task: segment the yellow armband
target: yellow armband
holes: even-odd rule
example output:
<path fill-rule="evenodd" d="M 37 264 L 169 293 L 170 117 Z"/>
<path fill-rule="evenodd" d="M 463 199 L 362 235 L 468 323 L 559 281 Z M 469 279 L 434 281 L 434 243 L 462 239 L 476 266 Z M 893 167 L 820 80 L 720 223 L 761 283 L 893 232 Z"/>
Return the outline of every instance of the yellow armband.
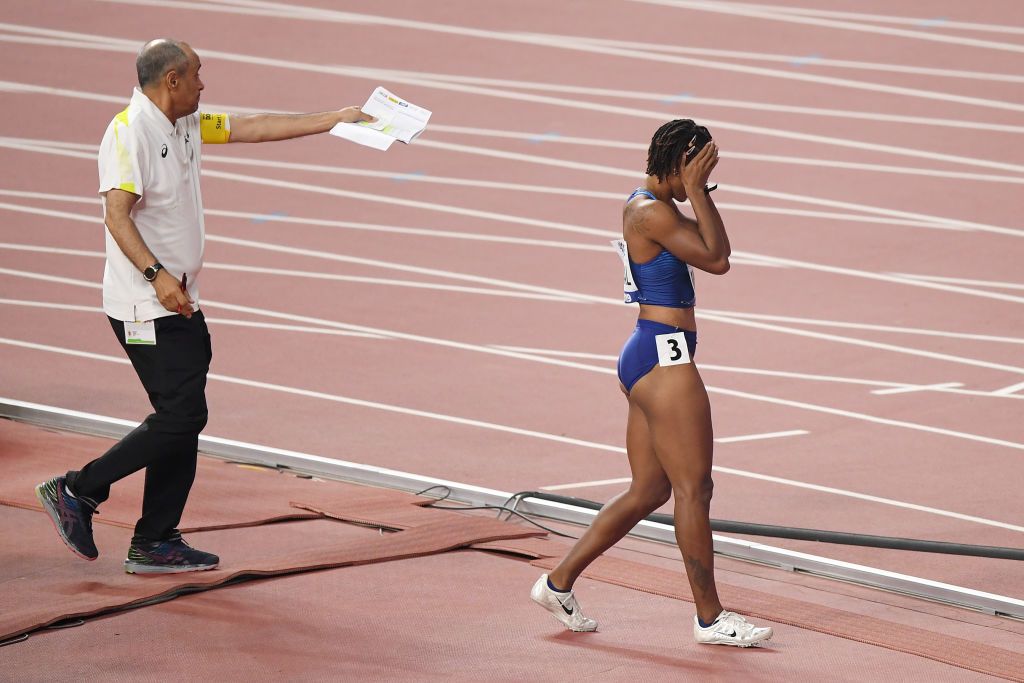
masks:
<path fill-rule="evenodd" d="M 200 115 L 200 129 L 202 142 L 209 144 L 221 144 L 229 142 L 230 134 L 230 119 L 228 114 L 215 114 L 202 112 Z"/>

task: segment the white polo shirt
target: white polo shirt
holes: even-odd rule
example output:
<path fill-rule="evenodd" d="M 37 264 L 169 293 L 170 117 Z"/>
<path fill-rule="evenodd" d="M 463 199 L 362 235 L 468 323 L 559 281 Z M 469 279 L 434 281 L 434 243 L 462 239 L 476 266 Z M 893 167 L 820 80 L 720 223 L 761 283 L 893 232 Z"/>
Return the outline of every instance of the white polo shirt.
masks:
<path fill-rule="evenodd" d="M 179 281 L 186 275 L 188 293 L 199 309 L 199 277 L 202 269 L 205 231 L 200 182 L 201 142 L 227 142 L 230 134 L 229 116 L 196 112 L 171 123 L 159 108 L 139 89 L 135 87 L 129 106 L 111 121 L 101 142 L 98 160 L 101 196 L 111 189 L 125 190 L 139 196 L 131 215 L 146 245 L 168 272 Z M 112 318 L 124 321 L 145 321 L 176 314 L 161 306 L 153 287 L 123 253 L 107 229 L 106 233 L 106 263 L 103 282 L 104 311 Z"/>

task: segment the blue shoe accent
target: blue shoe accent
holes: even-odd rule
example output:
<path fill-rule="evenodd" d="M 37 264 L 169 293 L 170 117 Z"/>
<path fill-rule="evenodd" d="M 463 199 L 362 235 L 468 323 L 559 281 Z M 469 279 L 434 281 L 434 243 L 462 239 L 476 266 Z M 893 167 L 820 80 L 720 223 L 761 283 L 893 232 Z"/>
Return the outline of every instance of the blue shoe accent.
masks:
<path fill-rule="evenodd" d="M 176 532 L 168 539 L 163 541 L 149 542 L 132 541 L 124 565 L 126 572 L 140 574 L 176 573 L 209 570 L 218 567 L 219 557 L 213 554 L 194 549 L 182 539 L 180 533 Z"/>
<path fill-rule="evenodd" d="M 67 492 L 65 476 L 58 476 L 40 484 L 35 489 L 37 498 L 53 522 L 58 533 L 66 545 L 77 555 L 87 560 L 95 560 L 99 555 L 93 539 L 92 526 L 92 517 L 97 507 L 86 497 L 73 498 Z"/>

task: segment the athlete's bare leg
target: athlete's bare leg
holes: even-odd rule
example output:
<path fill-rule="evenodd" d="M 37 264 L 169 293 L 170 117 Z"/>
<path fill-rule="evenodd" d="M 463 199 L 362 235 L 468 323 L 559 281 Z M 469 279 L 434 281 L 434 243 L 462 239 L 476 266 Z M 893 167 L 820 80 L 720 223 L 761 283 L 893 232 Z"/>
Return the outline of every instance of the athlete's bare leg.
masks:
<path fill-rule="evenodd" d="M 582 571 L 596 558 L 626 535 L 637 523 L 668 501 L 673 489 L 654 452 L 647 421 L 642 412 L 630 398 L 626 435 L 627 454 L 632 475 L 632 481 L 628 490 L 616 496 L 604 506 L 585 533 L 549 575 L 550 582 L 559 590 L 569 590 Z"/>
<path fill-rule="evenodd" d="M 713 436 L 710 406 L 706 390 L 696 367 L 692 364 L 657 366 L 634 385 L 630 397 L 631 407 L 639 408 L 646 420 L 655 454 L 671 484 L 675 502 L 675 531 L 700 619 L 706 623 L 713 621 L 723 609 L 717 593 L 714 575 L 714 557 L 709 515 L 713 489 L 712 472 Z"/>

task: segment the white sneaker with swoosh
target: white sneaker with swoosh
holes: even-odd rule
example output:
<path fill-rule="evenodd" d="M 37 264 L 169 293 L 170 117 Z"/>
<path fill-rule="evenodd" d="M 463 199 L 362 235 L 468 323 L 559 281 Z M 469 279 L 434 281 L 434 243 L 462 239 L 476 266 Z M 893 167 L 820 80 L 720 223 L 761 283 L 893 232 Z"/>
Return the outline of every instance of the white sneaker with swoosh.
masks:
<path fill-rule="evenodd" d="M 699 643 L 708 644 L 718 644 L 742 647 L 755 646 L 772 638 L 773 630 L 769 627 L 757 627 L 749 623 L 741 616 L 735 613 L 723 610 L 716 620 L 706 628 L 700 626 L 697 616 L 693 618 L 694 623 L 693 630 L 695 640 Z"/>
<path fill-rule="evenodd" d="M 562 593 L 551 590 L 548 586 L 548 574 L 543 574 L 534 585 L 531 591 L 531 599 L 544 608 L 569 629 L 578 632 L 592 632 L 597 630 L 598 625 L 596 621 L 583 615 L 572 591 Z"/>

